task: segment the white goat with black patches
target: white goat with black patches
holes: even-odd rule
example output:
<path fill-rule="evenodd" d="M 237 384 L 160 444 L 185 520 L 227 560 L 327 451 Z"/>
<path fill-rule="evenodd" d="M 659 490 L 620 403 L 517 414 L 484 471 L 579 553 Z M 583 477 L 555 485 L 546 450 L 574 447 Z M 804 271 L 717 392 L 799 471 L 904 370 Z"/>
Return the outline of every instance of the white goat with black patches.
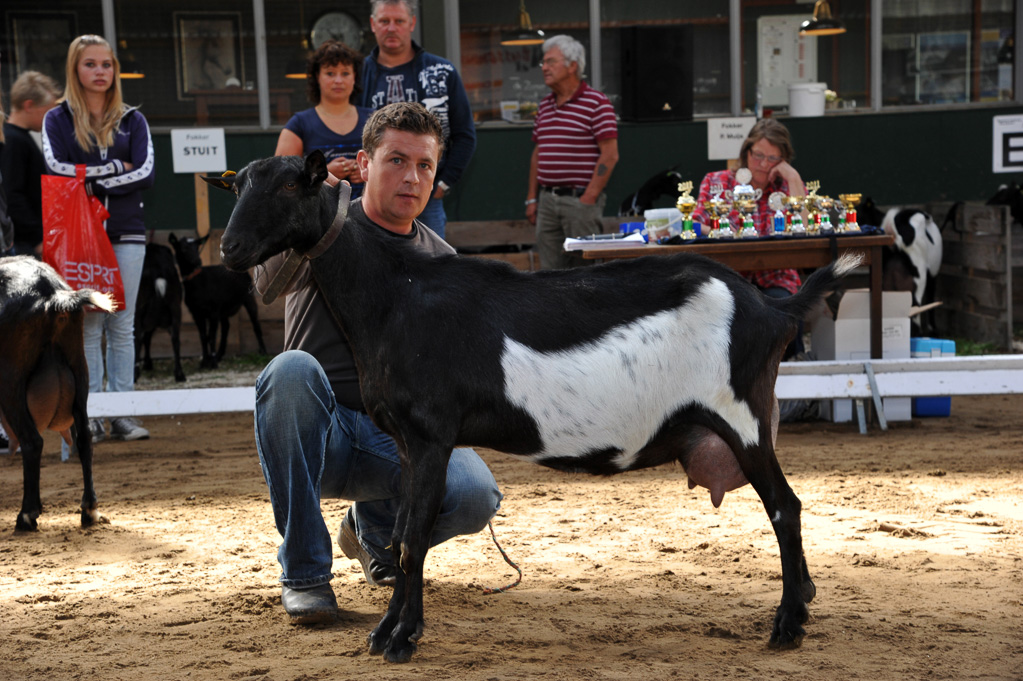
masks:
<path fill-rule="evenodd" d="M 309 254 L 312 271 L 349 342 L 360 371 L 360 386 L 368 414 L 397 442 L 402 460 L 403 494 L 391 545 L 401 570 L 386 614 L 370 636 L 370 650 L 398 663 L 411 659 L 423 626 L 423 564 L 445 484 L 446 459 L 456 445 L 492 447 L 554 468 L 611 474 L 679 460 L 694 483 L 709 488 L 717 505 L 726 491 L 750 482 L 761 498 L 779 539 L 784 588 L 770 637 L 772 647 L 798 647 L 815 589 L 802 552 L 799 501 L 788 485 L 773 451 L 778 412 L 774 389 L 779 361 L 801 318 L 860 260 L 846 257 L 810 276 L 798 294 L 782 301 L 767 298 L 731 269 L 699 256 L 650 257 L 587 268 L 526 274 L 500 262 L 456 256 L 432 257 L 353 222 L 333 224 L 348 193 L 324 184 L 327 173 L 323 156 L 315 152 L 307 158 L 279 157 L 252 162 L 235 177 L 209 181 L 237 192 L 238 200 L 220 245 L 225 265 L 242 271 L 288 249 Z"/>

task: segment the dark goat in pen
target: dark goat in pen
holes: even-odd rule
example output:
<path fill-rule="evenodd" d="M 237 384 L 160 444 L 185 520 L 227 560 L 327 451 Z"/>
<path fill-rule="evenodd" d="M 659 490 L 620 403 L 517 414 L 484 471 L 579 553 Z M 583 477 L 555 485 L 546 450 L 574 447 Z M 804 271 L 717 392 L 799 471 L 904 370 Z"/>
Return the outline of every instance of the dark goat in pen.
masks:
<path fill-rule="evenodd" d="M 174 255 L 170 248 L 159 244 L 149 243 L 146 247 L 146 251 L 137 299 L 134 326 L 136 353 L 136 364 L 135 377 L 137 381 L 141 370 L 153 371 L 150 347 L 154 331 L 159 328 L 166 328 L 170 335 L 174 361 L 174 377 L 177 382 L 184 382 L 186 377 L 182 368 L 180 356 L 180 337 L 182 294 L 182 286 L 175 263 Z"/>
<path fill-rule="evenodd" d="M 73 291 L 51 267 L 29 256 L 0 258 L 0 418 L 10 439 L 11 452 L 21 446 L 24 474 L 22 506 L 16 521 L 16 531 L 33 531 L 37 529 L 37 518 L 42 512 L 40 489 L 40 471 L 43 446 L 42 430 L 57 430 L 71 449 L 77 449 L 82 468 L 84 489 L 81 505 L 81 525 L 89 526 L 104 519 L 98 512 L 92 472 L 92 439 L 87 412 L 88 372 L 84 351 L 83 330 L 86 304 L 94 305 L 107 312 L 114 310 L 111 297 L 89 290 Z"/>
<path fill-rule="evenodd" d="M 655 201 L 663 195 L 677 196 L 679 194 L 678 185 L 683 181 L 680 173 L 674 167 L 656 174 L 650 178 L 634 193 L 625 198 L 621 203 L 618 212 L 618 216 L 643 216 L 645 211 L 652 208 Z"/>
<path fill-rule="evenodd" d="M 252 292 L 252 278 L 247 272 L 232 272 L 222 265 L 202 265 L 200 251 L 207 241 L 209 235 L 199 238 L 185 237 L 178 239 L 172 232 L 168 239 L 175 253 L 183 284 L 185 303 L 197 327 L 202 348 L 201 368 L 215 368 L 226 352 L 227 338 L 231 317 L 244 306 L 251 321 L 260 354 L 267 354 L 258 315 L 258 308 Z M 216 343 L 218 324 L 220 329 L 219 349 Z"/>
<path fill-rule="evenodd" d="M 799 293 L 783 300 L 768 299 L 734 271 L 704 257 L 683 254 L 618 261 L 589 268 L 523 273 L 501 262 L 455 256 L 432 257 L 378 229 L 363 229 L 354 220 L 330 229 L 347 196 L 346 186 L 327 187 L 324 156 L 316 151 L 307 158 L 279 157 L 252 162 L 234 177 L 207 179 L 213 185 L 236 190 L 238 200 L 220 244 L 224 264 L 242 272 L 290 248 L 300 255 L 316 247 L 321 254 L 310 260 L 311 271 L 347 338 L 359 368 L 362 397 L 373 422 L 397 441 L 402 463 L 402 497 L 391 543 L 399 573 L 387 612 L 369 637 L 370 650 L 396 663 L 410 660 L 423 627 L 423 569 L 431 528 L 443 497 L 447 460 L 455 445 L 490 447 L 558 469 L 609 475 L 678 460 L 694 485 L 707 487 L 716 506 L 727 491 L 751 482 L 762 500 L 779 541 L 784 589 L 769 638 L 772 647 L 798 647 L 815 589 L 803 555 L 799 500 L 788 485 L 774 452 L 778 410 L 774 389 L 780 358 L 801 320 L 861 258 L 844 257 L 810 276 Z"/>

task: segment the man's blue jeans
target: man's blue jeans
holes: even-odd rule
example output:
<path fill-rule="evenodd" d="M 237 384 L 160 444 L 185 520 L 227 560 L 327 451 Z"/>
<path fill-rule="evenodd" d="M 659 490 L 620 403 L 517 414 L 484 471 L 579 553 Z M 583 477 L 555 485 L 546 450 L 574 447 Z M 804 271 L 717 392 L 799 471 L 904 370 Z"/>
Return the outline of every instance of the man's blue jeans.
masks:
<path fill-rule="evenodd" d="M 389 547 L 400 500 L 400 464 L 395 442 L 377 428 L 366 414 L 337 405 L 327 377 L 314 357 L 302 351 L 287 351 L 273 359 L 256 381 L 255 439 L 278 530 L 283 539 L 277 556 L 283 570 L 280 583 L 291 588 L 306 588 L 326 583 L 332 578 L 332 538 L 320 511 L 320 498 L 338 498 L 352 501 L 358 536 L 363 547 L 377 560 L 394 563 Z M 431 547 L 458 535 L 475 533 L 487 526 L 503 499 L 490 470 L 472 449 L 455 449 L 449 459 L 445 497 L 431 537 Z"/>

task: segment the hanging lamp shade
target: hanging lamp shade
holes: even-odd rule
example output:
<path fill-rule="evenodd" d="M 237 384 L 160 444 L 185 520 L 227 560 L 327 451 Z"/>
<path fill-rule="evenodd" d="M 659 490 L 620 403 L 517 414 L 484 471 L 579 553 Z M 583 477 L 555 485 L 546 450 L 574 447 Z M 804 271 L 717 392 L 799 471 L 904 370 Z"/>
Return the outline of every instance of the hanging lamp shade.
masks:
<path fill-rule="evenodd" d="M 307 66 L 309 54 L 309 48 L 308 41 L 303 39 L 301 47 L 295 51 L 293 55 L 289 58 L 286 69 L 285 78 L 290 79 L 305 80 L 307 75 Z"/>
<path fill-rule="evenodd" d="M 500 44 L 506 46 L 525 46 L 540 45 L 545 41 L 544 31 L 537 29 L 533 29 L 529 15 L 525 7 L 524 0 L 520 0 L 520 7 L 519 28 L 517 32 L 508 35 L 502 40 Z"/>
<path fill-rule="evenodd" d="M 129 79 L 141 79 L 145 77 L 144 71 L 132 51 L 128 50 L 126 40 L 122 40 L 118 42 L 119 49 L 118 52 L 118 60 L 120 64 L 120 77 L 122 80 Z"/>
<path fill-rule="evenodd" d="M 803 22 L 800 27 L 799 32 L 800 36 L 820 36 L 835 35 L 847 32 L 843 23 L 832 16 L 830 5 L 827 0 L 818 0 L 815 4 L 812 18 Z"/>

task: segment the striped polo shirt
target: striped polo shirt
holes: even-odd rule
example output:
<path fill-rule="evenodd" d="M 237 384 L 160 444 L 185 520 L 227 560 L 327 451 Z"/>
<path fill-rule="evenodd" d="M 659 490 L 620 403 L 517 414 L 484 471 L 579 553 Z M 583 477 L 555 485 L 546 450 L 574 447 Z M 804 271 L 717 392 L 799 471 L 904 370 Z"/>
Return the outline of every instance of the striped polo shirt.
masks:
<path fill-rule="evenodd" d="M 538 148 L 538 180 L 540 185 L 551 186 L 562 186 L 567 185 L 585 188 L 589 183 L 600 154 L 598 141 L 617 138 L 617 127 L 614 110 L 607 96 L 590 86 L 582 81 L 576 92 L 560 107 L 556 106 L 555 93 L 550 93 L 540 102 L 531 137 Z"/>

